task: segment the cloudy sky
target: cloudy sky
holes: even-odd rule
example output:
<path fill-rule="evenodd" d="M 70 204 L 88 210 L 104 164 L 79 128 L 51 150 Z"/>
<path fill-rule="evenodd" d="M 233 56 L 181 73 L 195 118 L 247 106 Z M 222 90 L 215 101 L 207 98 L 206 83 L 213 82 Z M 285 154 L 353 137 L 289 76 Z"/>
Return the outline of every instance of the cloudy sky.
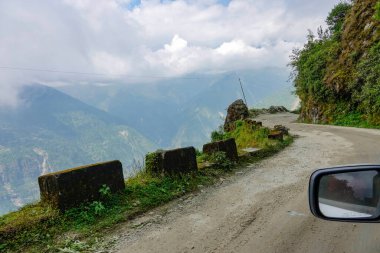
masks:
<path fill-rule="evenodd" d="M 192 0 L 185 1 L 153 0 L 27 0 L 0 0 L 0 105 L 15 105 L 18 87 L 28 83 L 39 82 L 53 86 L 68 84 L 92 83 L 103 84 L 118 82 L 128 83 L 149 81 L 159 78 L 175 77 L 200 73 L 214 73 L 244 69 L 258 69 L 268 67 L 285 67 L 289 60 L 289 56 L 293 48 L 302 46 L 309 28 L 313 30 L 322 25 L 327 14 L 338 0 Z"/>

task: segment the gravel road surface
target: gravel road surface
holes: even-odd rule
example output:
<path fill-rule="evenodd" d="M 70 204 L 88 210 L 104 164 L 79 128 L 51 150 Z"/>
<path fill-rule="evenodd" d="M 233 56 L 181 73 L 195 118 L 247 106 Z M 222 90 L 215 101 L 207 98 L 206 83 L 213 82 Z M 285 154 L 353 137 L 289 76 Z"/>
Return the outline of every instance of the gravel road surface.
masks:
<path fill-rule="evenodd" d="M 296 115 L 291 114 L 260 115 L 260 119 L 267 126 L 282 124 L 289 127 L 291 133 L 298 136 L 291 146 L 274 156 L 236 172 L 235 176 L 226 179 L 221 178 L 218 185 L 203 188 L 200 192 L 188 195 L 122 225 L 108 237 L 115 242 L 113 251 L 121 253 L 178 252 L 247 252 L 251 253 L 292 252 L 328 252 L 335 253 L 380 252 L 380 224 L 355 224 L 323 221 L 312 216 L 308 208 L 307 189 L 309 176 L 316 168 L 354 163 L 380 163 L 380 130 L 361 129 L 291 123 L 296 120 Z"/>

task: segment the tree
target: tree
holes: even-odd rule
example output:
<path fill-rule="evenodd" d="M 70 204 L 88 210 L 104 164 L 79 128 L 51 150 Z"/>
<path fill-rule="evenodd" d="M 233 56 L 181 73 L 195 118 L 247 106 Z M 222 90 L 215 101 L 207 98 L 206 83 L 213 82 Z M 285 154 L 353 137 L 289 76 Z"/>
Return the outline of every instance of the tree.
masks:
<path fill-rule="evenodd" d="M 329 30 L 331 35 L 339 35 L 342 30 L 345 17 L 348 12 L 351 8 L 351 4 L 347 2 L 340 2 L 340 3 L 334 6 L 334 7 L 329 14 L 326 20 Z"/>

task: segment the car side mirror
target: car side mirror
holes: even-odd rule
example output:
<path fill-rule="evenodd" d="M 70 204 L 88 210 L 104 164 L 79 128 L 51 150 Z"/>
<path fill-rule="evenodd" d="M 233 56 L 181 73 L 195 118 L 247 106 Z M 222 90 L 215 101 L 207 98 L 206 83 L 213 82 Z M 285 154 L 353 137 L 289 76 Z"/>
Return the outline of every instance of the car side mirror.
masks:
<path fill-rule="evenodd" d="M 317 217 L 325 220 L 359 222 L 378 222 L 380 219 L 380 165 L 351 165 L 322 169 L 316 171 L 311 175 L 309 185 L 309 203 L 311 212 Z"/>

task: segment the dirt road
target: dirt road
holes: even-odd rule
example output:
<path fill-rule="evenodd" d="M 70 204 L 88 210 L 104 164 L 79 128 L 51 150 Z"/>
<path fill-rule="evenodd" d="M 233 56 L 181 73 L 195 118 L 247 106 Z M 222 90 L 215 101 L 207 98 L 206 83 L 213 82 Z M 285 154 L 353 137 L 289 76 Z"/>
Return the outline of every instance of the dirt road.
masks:
<path fill-rule="evenodd" d="M 355 253 L 360 252 L 380 252 L 380 224 L 360 224 L 329 222 L 314 218 L 308 209 L 307 188 L 310 172 L 321 167 L 352 163 L 380 163 L 380 130 L 374 130 L 310 125 L 290 123 L 296 119 L 293 114 L 261 115 L 264 125 L 285 124 L 291 129 L 291 133 L 299 136 L 291 146 L 275 156 L 237 172 L 235 177 L 220 180 L 219 185 L 202 189 L 199 193 L 186 196 L 163 207 L 158 208 L 120 228 L 110 237 L 116 241 L 114 252 L 145 252 L 251 252 L 270 252 L 335 252 Z"/>

